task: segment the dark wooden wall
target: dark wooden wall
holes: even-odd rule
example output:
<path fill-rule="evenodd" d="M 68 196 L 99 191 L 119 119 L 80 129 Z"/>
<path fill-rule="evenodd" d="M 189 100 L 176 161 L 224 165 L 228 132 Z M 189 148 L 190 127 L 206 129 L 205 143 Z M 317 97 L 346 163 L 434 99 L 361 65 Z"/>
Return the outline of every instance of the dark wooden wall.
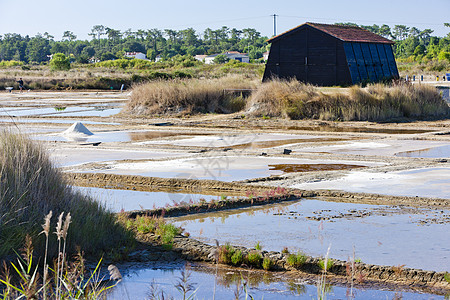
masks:
<path fill-rule="evenodd" d="M 347 85 L 352 83 L 342 42 L 339 40 L 312 27 L 306 26 L 290 33 L 272 42 L 271 48 L 264 75 L 263 81 L 275 77 L 288 79 L 295 78 L 300 81 L 322 86 Z"/>

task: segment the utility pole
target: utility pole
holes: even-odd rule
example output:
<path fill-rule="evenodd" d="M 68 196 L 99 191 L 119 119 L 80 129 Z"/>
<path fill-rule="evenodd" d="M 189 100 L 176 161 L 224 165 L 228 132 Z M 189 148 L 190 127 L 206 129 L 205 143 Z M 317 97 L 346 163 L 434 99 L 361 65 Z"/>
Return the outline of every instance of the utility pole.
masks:
<path fill-rule="evenodd" d="M 276 34 L 276 17 L 279 15 L 274 14 L 270 16 L 273 16 L 274 19 L 273 20 L 274 31 L 273 35 L 275 36 Z"/>

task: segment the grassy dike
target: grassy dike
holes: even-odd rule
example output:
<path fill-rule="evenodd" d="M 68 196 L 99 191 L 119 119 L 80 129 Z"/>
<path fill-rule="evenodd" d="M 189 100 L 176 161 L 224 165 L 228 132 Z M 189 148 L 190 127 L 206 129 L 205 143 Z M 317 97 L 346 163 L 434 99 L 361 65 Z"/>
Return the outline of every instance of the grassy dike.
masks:
<path fill-rule="evenodd" d="M 348 121 L 388 121 L 402 119 L 425 119 L 444 118 L 450 115 L 450 108 L 435 87 L 424 85 L 414 85 L 403 83 L 389 85 L 373 84 L 364 88 L 357 86 L 350 87 L 348 91 L 323 93 L 316 87 L 293 80 L 289 81 L 274 80 L 263 84 L 252 96 L 248 104 L 249 111 L 256 116 L 279 117 L 293 119 L 312 119 Z"/>
<path fill-rule="evenodd" d="M 450 108 L 435 87 L 424 85 L 413 85 L 400 82 L 387 85 L 383 84 L 372 84 L 365 87 L 355 86 L 345 89 L 334 88 L 327 92 L 323 92 L 320 88 L 293 80 L 273 80 L 261 84 L 258 80 L 251 80 L 241 75 L 236 74 L 216 79 L 187 79 L 167 81 L 154 81 L 135 86 L 130 100 L 124 112 L 136 115 L 181 115 L 201 113 L 228 113 L 241 112 L 247 116 L 267 118 L 271 117 L 297 120 L 302 119 L 315 119 L 335 121 L 368 121 L 385 122 L 403 120 L 417 120 L 446 118 L 450 116 Z M 251 91 L 251 95 L 236 93 L 236 91 Z"/>
<path fill-rule="evenodd" d="M 68 253 L 74 253 L 77 246 L 88 255 L 97 255 L 111 251 L 120 247 L 130 245 L 133 241 L 132 234 L 117 222 L 116 216 L 108 211 L 92 199 L 73 190 L 67 184 L 60 171 L 53 166 L 41 144 L 30 140 L 25 136 L 8 129 L 2 129 L 0 133 L 0 259 L 8 257 L 23 247 L 26 234 L 32 236 L 34 252 L 38 257 L 43 256 L 45 248 L 45 237 L 41 233 L 44 216 L 52 211 L 54 216 L 58 216 L 63 212 L 72 214 L 72 219 L 68 234 L 67 245 Z M 57 252 L 56 238 L 52 238 L 49 247 L 49 254 L 53 257 Z M 55 227 L 57 219 L 53 217 L 51 227 Z"/>

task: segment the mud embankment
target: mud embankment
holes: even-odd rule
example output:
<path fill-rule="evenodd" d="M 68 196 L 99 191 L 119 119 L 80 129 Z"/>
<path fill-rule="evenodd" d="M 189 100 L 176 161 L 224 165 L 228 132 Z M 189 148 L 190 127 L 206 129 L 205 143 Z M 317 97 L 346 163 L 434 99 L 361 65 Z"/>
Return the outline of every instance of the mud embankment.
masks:
<path fill-rule="evenodd" d="M 447 294 L 450 290 L 450 283 L 445 280 L 445 272 L 426 271 L 419 269 L 412 269 L 401 266 L 386 266 L 366 264 L 361 262 L 354 263 L 340 260 L 331 259 L 332 265 L 327 272 L 327 282 L 346 283 L 353 283 L 354 285 L 369 286 L 403 286 L 415 290 L 437 294 Z M 264 258 L 272 259 L 273 265 L 270 271 L 281 272 L 287 272 L 285 271 L 297 272 L 298 276 L 305 277 L 322 274 L 322 270 L 318 263 L 324 258 L 307 257 L 305 262 L 301 265 L 297 267 L 289 265 L 287 261 L 290 254 L 272 251 L 260 251 L 243 247 L 233 246 L 236 250 L 240 250 L 244 256 L 250 253 L 258 252 Z M 217 263 L 217 259 L 220 247 L 209 245 L 194 239 L 180 235 L 175 237 L 172 250 L 180 255 L 184 259 L 192 261 L 201 261 L 211 263 Z M 147 261 L 150 255 L 145 251 L 136 251 L 129 260 L 138 261 Z M 148 233 L 145 237 L 141 236 L 148 244 L 157 241 L 156 237 Z"/>
<path fill-rule="evenodd" d="M 345 192 L 341 191 L 325 190 L 282 189 L 274 187 L 259 185 L 234 182 L 225 182 L 213 180 L 199 180 L 193 179 L 149 177 L 133 175 L 123 175 L 96 173 L 65 173 L 65 177 L 71 184 L 79 186 L 142 191 L 151 192 L 157 191 L 178 192 L 183 192 L 205 194 L 231 196 L 245 196 L 248 198 L 256 198 L 260 197 L 265 198 L 273 196 L 276 190 L 276 196 L 290 198 L 286 196 L 294 196 L 298 198 L 320 198 L 325 201 L 379 205 L 404 205 L 416 207 L 432 207 L 441 209 L 450 208 L 450 199 L 418 197 L 393 196 L 374 194 Z M 210 207 L 208 212 L 218 209 L 245 207 L 249 205 L 247 199 L 239 199 L 243 205 L 241 207 L 238 202 L 225 200 L 226 205 L 221 205 L 217 207 Z M 258 203 L 265 204 L 265 203 L 253 201 L 250 205 Z M 278 198 L 277 203 L 286 199 Z M 189 208 L 184 208 L 187 214 L 190 210 Z M 180 211 L 175 215 L 180 215 Z"/>

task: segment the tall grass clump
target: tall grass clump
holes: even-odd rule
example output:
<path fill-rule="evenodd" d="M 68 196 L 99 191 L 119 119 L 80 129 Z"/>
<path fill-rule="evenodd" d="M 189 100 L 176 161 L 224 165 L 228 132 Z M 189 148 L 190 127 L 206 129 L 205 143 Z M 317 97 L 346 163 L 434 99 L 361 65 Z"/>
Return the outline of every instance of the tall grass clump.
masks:
<path fill-rule="evenodd" d="M 245 106 L 245 95 L 235 91 L 243 89 L 252 89 L 257 83 L 248 80 L 244 80 L 243 76 L 235 75 L 220 78 L 204 79 L 187 79 L 157 80 L 138 85 L 133 88 L 131 98 L 124 111 L 136 115 L 163 114 L 220 113 L 230 113 L 242 110 Z"/>
<path fill-rule="evenodd" d="M 96 201 L 73 190 L 63 179 L 59 170 L 54 167 L 42 145 L 29 139 L 25 136 L 8 129 L 2 129 L 0 133 L 0 258 L 4 258 L 22 246 L 27 234 L 31 236 L 36 254 L 42 257 L 45 247 L 45 238 L 40 234 L 41 230 L 40 220 L 50 211 L 55 215 L 59 215 L 63 212 L 69 212 L 72 217 L 71 226 L 68 230 L 70 238 L 66 242 L 66 253 L 74 253 L 77 245 L 87 254 L 100 254 L 104 250 L 118 247 L 131 240 L 131 236 L 122 226 L 117 223 L 114 215 L 106 210 Z M 49 255 L 55 255 L 58 251 L 56 244 L 52 243 L 48 245 Z"/>
<path fill-rule="evenodd" d="M 405 118 L 411 119 L 444 118 L 450 115 L 450 108 L 435 87 L 423 85 L 397 84 L 391 85 L 373 84 L 365 88 L 354 86 L 345 91 L 345 90 L 328 93 L 323 93 L 313 86 L 293 80 L 288 81 L 278 80 L 273 80 L 263 84 L 252 97 L 248 105 L 248 110 L 251 115 L 262 116 L 280 117 L 292 119 L 313 119 L 355 121 L 387 121 L 392 119 Z"/>

